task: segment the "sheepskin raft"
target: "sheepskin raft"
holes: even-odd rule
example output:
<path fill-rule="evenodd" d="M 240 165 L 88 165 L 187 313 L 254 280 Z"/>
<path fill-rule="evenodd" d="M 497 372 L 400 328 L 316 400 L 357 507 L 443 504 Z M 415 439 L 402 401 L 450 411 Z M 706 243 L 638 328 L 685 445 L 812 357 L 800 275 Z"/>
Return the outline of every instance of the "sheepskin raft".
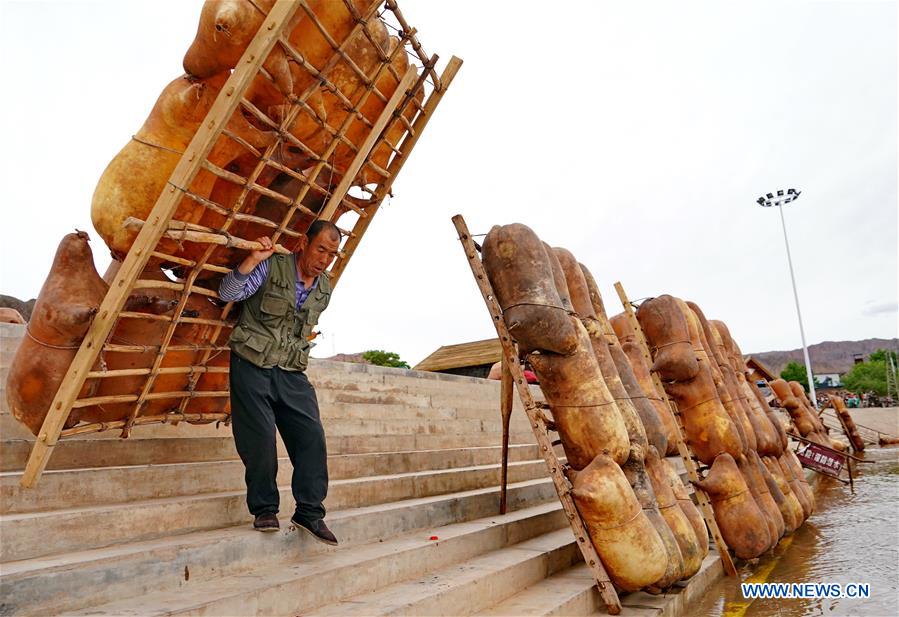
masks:
<path fill-rule="evenodd" d="M 42 307 L 29 327 L 29 336 L 11 368 L 7 390 L 12 411 L 38 438 L 22 482 L 28 487 L 37 481 L 58 438 L 118 428 L 126 438 L 134 426 L 162 422 L 210 423 L 230 420 L 226 342 L 234 321 L 232 307 L 217 298 L 218 281 L 267 235 L 281 254 L 296 250 L 309 225 L 318 218 L 336 223 L 342 234 L 340 253 L 328 274 L 334 287 L 463 62 L 452 56 L 440 73 L 395 0 L 207 0 L 202 9 L 194 41 L 187 48 L 181 73 L 169 83 L 99 178 L 90 209 L 98 236 L 115 259 L 104 277 L 95 272 L 86 233 L 69 234 L 63 241 L 38 301 Z"/>

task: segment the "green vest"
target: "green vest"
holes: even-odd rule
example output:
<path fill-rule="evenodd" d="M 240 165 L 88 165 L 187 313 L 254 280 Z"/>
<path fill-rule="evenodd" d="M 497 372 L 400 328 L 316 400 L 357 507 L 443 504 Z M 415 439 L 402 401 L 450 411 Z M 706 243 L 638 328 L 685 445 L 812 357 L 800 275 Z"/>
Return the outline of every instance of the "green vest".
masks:
<path fill-rule="evenodd" d="M 328 305 L 331 292 L 330 281 L 326 273 L 319 276 L 317 285 L 312 290 L 300 309 L 296 309 L 297 268 L 294 255 L 275 254 L 270 258 L 268 276 L 258 291 L 244 301 L 240 317 L 229 338 L 230 348 L 241 357 L 261 368 L 271 368 L 275 366 L 292 371 L 302 371 L 306 369 L 311 345 L 309 337 L 322 312 Z"/>

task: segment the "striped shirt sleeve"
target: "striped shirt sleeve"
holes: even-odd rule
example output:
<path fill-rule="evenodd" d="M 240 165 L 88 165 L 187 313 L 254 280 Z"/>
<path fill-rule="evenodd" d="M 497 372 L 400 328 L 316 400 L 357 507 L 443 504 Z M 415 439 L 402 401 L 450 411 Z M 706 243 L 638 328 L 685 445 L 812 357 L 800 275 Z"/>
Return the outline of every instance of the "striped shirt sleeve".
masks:
<path fill-rule="evenodd" d="M 253 295 L 263 284 L 268 274 L 269 264 L 269 260 L 267 259 L 255 267 L 249 274 L 243 274 L 236 268 L 229 273 L 222 279 L 219 289 L 219 295 L 221 299 L 230 302 L 242 301 Z"/>

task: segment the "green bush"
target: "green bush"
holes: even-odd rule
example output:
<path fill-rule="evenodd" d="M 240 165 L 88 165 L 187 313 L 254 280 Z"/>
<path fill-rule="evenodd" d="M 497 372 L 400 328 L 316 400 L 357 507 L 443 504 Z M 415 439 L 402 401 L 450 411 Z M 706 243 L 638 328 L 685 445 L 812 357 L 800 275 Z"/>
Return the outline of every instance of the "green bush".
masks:
<path fill-rule="evenodd" d="M 363 359 L 374 365 L 398 368 L 410 368 L 409 364 L 404 361 L 400 358 L 399 354 L 382 350 L 369 350 L 362 353 Z"/>
<path fill-rule="evenodd" d="M 795 381 L 799 382 L 807 393 L 809 392 L 809 388 L 806 368 L 805 365 L 791 360 L 783 370 L 780 375 L 781 378 L 787 381 Z M 820 384 L 816 377 L 814 381 L 817 388 Z"/>
<path fill-rule="evenodd" d="M 873 392 L 880 396 L 885 396 L 887 392 L 887 383 L 886 379 L 887 369 L 887 353 L 893 357 L 894 367 L 896 363 L 896 352 L 879 349 L 870 355 L 868 361 L 857 364 L 842 379 L 844 387 L 856 393 Z"/>

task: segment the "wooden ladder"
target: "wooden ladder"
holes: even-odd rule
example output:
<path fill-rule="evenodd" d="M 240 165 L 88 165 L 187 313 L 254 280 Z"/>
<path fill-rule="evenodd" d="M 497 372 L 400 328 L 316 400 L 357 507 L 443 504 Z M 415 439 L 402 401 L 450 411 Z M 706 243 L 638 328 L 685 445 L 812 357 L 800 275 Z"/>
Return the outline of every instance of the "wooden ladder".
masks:
<path fill-rule="evenodd" d="M 558 496 L 582 554 L 595 579 L 599 592 L 610 614 L 617 615 L 622 610 L 618 595 L 603 566 L 571 495 L 572 486 L 564 472 L 565 466 L 556 455 L 548 432 L 553 429 L 553 424 L 541 410 L 547 406 L 535 400 L 524 375 L 516 344 L 511 336 L 479 255 L 480 247 L 473 241 L 463 217 L 457 214 L 452 218 L 472 272 L 495 326 L 502 347 L 503 375 L 503 384 L 501 392 L 504 432 L 504 452 L 508 444 L 508 423 L 512 407 L 512 383 L 517 391 L 537 441 L 541 455 L 545 461 Z M 501 508 L 505 508 L 504 497 Z M 504 462 L 508 459 L 504 453 Z"/>
<path fill-rule="evenodd" d="M 664 388 L 658 373 L 651 371 L 653 381 L 658 391 L 667 403 L 677 424 L 676 441 L 678 450 L 694 489 L 701 512 L 716 544 L 726 573 L 731 576 L 737 576 L 737 571 L 727 545 L 722 536 L 715 520 L 713 509 L 706 493 L 695 485 L 699 481 L 698 464 L 692 451 L 686 441 L 681 417 L 676 405 L 670 398 Z M 635 333 L 642 354 L 647 363 L 651 367 L 653 363 L 647 342 L 636 316 L 633 305 L 629 300 L 620 282 L 616 282 L 614 286 L 624 309 L 625 314 Z"/>

